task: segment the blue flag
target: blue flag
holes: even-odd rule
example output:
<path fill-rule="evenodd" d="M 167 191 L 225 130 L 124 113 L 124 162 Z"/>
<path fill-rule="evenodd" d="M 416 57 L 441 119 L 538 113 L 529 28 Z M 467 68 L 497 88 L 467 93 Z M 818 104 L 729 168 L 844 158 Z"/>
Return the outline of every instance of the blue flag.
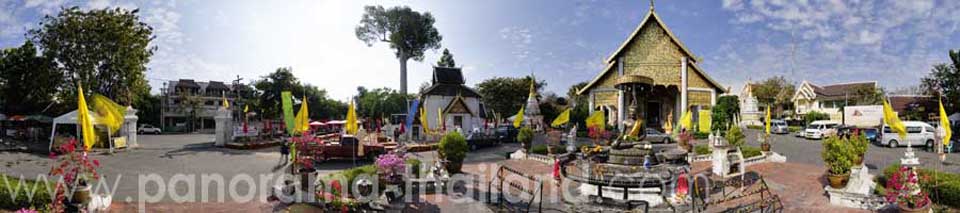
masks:
<path fill-rule="evenodd" d="M 412 127 L 414 119 L 416 116 L 417 109 L 419 108 L 419 100 L 415 99 L 412 103 L 407 115 L 405 124 L 407 128 L 408 128 Z"/>

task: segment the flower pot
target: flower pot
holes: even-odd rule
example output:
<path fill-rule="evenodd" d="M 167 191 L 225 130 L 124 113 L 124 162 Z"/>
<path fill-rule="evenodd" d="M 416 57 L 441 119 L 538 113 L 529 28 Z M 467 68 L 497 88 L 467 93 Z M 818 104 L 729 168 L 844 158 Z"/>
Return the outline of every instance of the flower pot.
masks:
<path fill-rule="evenodd" d="M 78 185 L 73 193 L 71 202 L 78 204 L 89 204 L 91 200 L 91 194 L 90 196 L 91 187 L 88 185 Z"/>
<path fill-rule="evenodd" d="M 771 148 L 771 145 L 768 143 L 762 143 L 761 146 L 761 150 L 764 152 L 769 152 Z"/>
<path fill-rule="evenodd" d="M 898 207 L 900 212 L 905 213 L 925 213 L 930 212 L 931 205 L 928 197 L 927 199 L 926 205 L 921 207 L 914 208 L 910 208 L 909 206 L 904 203 L 898 203 Z"/>
<path fill-rule="evenodd" d="M 829 183 L 830 187 L 837 189 L 840 189 L 845 187 L 850 177 L 850 176 L 849 172 L 845 174 L 836 175 L 828 172 L 827 176 Z"/>

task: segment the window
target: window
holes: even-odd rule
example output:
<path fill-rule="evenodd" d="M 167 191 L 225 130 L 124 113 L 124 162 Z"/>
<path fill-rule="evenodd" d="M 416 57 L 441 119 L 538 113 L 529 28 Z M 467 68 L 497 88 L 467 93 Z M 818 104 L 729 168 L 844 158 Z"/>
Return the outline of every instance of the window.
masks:
<path fill-rule="evenodd" d="M 926 132 L 932 133 L 936 133 L 935 129 L 931 127 L 925 127 L 924 130 L 925 128 Z"/>
<path fill-rule="evenodd" d="M 454 116 L 454 126 L 457 127 L 463 127 L 463 117 L 461 116 Z"/>
<path fill-rule="evenodd" d="M 912 134 L 917 133 L 921 133 L 922 128 L 920 127 L 908 127 L 906 128 L 907 132 L 908 133 Z"/>

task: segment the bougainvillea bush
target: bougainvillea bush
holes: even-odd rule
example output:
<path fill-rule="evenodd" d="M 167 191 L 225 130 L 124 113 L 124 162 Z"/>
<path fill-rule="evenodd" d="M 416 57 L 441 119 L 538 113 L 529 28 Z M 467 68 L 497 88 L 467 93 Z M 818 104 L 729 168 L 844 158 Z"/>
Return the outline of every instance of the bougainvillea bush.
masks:
<path fill-rule="evenodd" d="M 931 204 L 927 193 L 921 187 L 919 183 L 921 179 L 927 179 L 927 177 L 918 175 L 918 173 L 908 167 L 902 166 L 897 172 L 893 173 L 891 177 L 887 180 L 886 189 L 886 197 L 887 201 L 912 208 L 919 208 Z"/>
<path fill-rule="evenodd" d="M 101 164 L 98 160 L 89 158 L 86 151 L 78 150 L 78 141 L 75 139 L 71 139 L 66 143 L 62 144 L 57 150 L 62 155 L 58 156 L 51 153 L 50 157 L 57 160 L 49 172 L 49 176 L 63 176 L 63 181 L 56 183 L 55 198 L 51 205 L 52 212 L 60 212 L 64 210 L 62 205 L 66 197 L 65 193 L 70 189 L 75 189 L 87 186 L 88 181 L 92 181 L 99 180 L 99 175 L 96 170 Z"/>

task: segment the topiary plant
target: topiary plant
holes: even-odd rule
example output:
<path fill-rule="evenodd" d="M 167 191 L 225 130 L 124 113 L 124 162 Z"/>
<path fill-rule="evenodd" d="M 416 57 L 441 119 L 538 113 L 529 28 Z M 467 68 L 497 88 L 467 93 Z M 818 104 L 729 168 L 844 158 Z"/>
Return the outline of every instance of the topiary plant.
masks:
<path fill-rule="evenodd" d="M 523 148 L 525 151 L 529 151 L 531 145 L 534 138 L 534 131 L 529 127 L 524 126 L 520 129 L 517 135 L 517 142 L 518 140 L 522 144 Z"/>
<path fill-rule="evenodd" d="M 452 174 L 461 172 L 462 163 L 466 156 L 466 152 L 468 151 L 468 146 L 464 137 L 457 132 L 453 131 L 444 135 L 439 144 L 438 151 L 439 155 L 444 159 L 448 161 L 446 167 L 447 171 Z"/>
<path fill-rule="evenodd" d="M 744 144 L 745 140 L 745 136 L 742 131 L 740 127 L 736 125 L 734 125 L 729 129 L 728 129 L 726 134 L 724 137 L 728 142 L 731 146 L 738 147 L 742 146 Z"/>

